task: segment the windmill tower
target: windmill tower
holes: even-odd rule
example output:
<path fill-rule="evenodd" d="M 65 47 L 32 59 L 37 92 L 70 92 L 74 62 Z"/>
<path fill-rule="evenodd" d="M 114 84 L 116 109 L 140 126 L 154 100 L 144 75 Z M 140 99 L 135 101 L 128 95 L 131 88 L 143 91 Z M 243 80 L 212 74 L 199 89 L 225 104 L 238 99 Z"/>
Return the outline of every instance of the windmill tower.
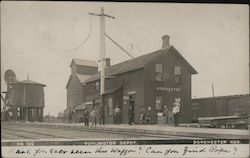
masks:
<path fill-rule="evenodd" d="M 1 98 L 3 102 L 3 104 L 1 108 L 2 116 L 1 120 L 2 118 L 3 120 L 4 114 L 11 106 L 10 104 L 11 94 L 12 85 L 10 84 L 17 82 L 16 76 L 13 70 L 9 69 L 5 72 L 4 77 L 4 78 L 6 85 L 7 88 L 6 91 L 2 92 L 4 94 L 1 94 Z M 5 94 L 5 96 L 2 95 Z"/>

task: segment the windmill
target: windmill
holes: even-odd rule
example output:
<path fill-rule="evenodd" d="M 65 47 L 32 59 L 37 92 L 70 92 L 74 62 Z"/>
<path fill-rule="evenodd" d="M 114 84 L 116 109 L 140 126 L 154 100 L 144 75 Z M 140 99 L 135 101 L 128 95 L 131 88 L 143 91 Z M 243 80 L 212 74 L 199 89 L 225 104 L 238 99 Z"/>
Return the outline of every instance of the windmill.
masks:
<path fill-rule="evenodd" d="M 7 88 L 7 90 L 1 93 L 4 93 L 2 94 L 1 94 L 1 98 L 3 102 L 3 107 L 1 109 L 2 114 L 10 108 L 8 107 L 11 107 L 10 103 L 11 95 L 11 91 L 12 85 L 10 84 L 17 82 L 16 77 L 16 76 L 13 70 L 9 69 L 5 72 L 4 77 L 4 78 Z M 2 115 L 2 119 L 4 116 L 5 115 Z M 3 95 L 3 94 L 5 94 L 5 98 Z"/>

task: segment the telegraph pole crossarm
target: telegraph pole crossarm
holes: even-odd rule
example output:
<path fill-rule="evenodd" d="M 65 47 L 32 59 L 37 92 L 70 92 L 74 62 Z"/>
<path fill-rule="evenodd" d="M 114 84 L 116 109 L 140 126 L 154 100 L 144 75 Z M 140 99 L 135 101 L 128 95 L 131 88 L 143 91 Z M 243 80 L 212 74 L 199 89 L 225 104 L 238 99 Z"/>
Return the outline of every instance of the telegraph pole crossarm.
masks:
<path fill-rule="evenodd" d="M 101 14 L 98 14 L 89 12 L 89 15 L 97 16 L 101 16 Z"/>
<path fill-rule="evenodd" d="M 108 18 L 115 19 L 115 18 L 116 17 L 112 16 L 106 14 L 103 14 L 103 16 L 110 17 Z"/>
<path fill-rule="evenodd" d="M 93 13 L 89 12 L 89 15 L 96 16 L 103 16 L 108 17 L 112 19 L 116 19 L 114 18 L 116 17 L 105 14 L 101 14 Z"/>

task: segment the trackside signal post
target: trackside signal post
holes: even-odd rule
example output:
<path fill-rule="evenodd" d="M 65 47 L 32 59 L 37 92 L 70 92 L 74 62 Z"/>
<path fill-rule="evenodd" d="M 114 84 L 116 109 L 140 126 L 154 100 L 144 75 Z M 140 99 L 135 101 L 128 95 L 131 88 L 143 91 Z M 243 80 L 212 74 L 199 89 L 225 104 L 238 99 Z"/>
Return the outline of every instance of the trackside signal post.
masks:
<path fill-rule="evenodd" d="M 102 107 L 103 105 L 103 97 L 102 97 L 104 93 L 105 89 L 105 64 L 106 66 L 105 61 L 105 17 L 108 17 L 112 19 L 115 19 L 115 17 L 105 14 L 104 11 L 103 7 L 101 7 L 101 14 L 91 13 L 89 13 L 89 15 L 98 16 L 100 16 L 100 62 L 101 68 L 100 87 L 101 104 Z"/>

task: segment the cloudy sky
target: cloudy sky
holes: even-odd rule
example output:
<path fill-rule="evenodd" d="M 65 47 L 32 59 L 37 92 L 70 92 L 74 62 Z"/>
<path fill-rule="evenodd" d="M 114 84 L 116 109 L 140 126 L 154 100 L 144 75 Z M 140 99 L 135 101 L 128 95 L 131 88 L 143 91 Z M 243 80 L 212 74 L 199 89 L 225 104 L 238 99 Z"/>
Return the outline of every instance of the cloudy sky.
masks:
<path fill-rule="evenodd" d="M 3 78 L 4 72 L 8 69 L 14 70 L 18 80 L 25 80 L 28 73 L 30 80 L 36 81 L 46 84 L 45 93 L 45 113 L 57 115 L 59 111 L 63 111 L 66 107 L 66 84 L 70 74 L 70 70 L 69 66 L 72 58 L 79 58 L 98 61 L 99 55 L 99 17 L 89 17 L 88 12 L 100 13 L 100 7 L 104 7 L 106 13 L 116 17 L 116 19 L 106 19 L 106 32 L 121 45 L 135 56 L 139 56 L 160 49 L 162 44 L 161 37 L 166 34 L 170 35 L 170 42 L 193 66 L 199 73 L 192 77 L 192 97 L 208 97 L 212 96 L 211 84 L 214 84 L 215 96 L 241 94 L 249 93 L 249 9 L 247 5 L 220 4 L 189 4 L 157 3 L 106 3 L 94 2 L 90 3 L 82 2 L 13 2 L 7 2 L 5 1 L 1 3 L 1 83 L 2 91 L 6 89 L 5 83 Z M 111 57 L 111 65 L 129 59 L 129 57 L 107 39 L 106 44 L 107 57 Z"/>

